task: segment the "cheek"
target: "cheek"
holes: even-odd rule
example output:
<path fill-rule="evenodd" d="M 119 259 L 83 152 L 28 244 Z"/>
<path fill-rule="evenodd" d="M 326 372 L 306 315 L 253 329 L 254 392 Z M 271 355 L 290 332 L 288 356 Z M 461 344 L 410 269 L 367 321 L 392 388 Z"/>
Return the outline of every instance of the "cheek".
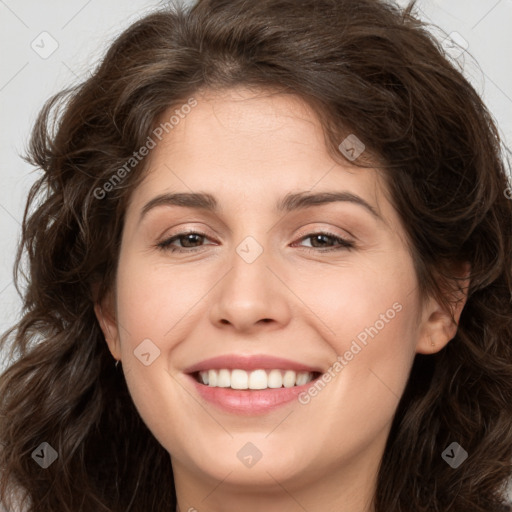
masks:
<path fill-rule="evenodd" d="M 144 422 L 163 446 L 167 446 L 168 440 L 177 436 L 180 430 L 178 417 L 167 410 L 166 405 L 171 403 L 176 407 L 183 402 L 182 389 L 176 382 L 170 363 L 170 355 L 174 353 L 175 348 L 191 329 L 189 309 L 202 296 L 187 273 L 156 267 L 143 262 L 143 258 L 128 257 L 120 261 L 117 278 L 117 313 L 122 355 L 122 366 L 129 392 L 135 406 Z"/>
<path fill-rule="evenodd" d="M 142 257 L 138 262 L 135 258 L 129 258 L 119 267 L 118 277 L 118 294 L 117 299 L 119 323 L 126 328 L 120 331 L 124 341 L 135 342 L 144 338 L 151 338 L 163 351 L 171 340 L 178 337 L 188 322 L 195 305 L 200 302 L 208 288 L 208 282 L 205 275 L 178 265 L 174 266 L 147 264 Z"/>
<path fill-rule="evenodd" d="M 412 337 L 419 306 L 417 295 L 417 281 L 412 261 L 407 254 L 400 252 L 384 253 L 345 264 L 303 267 L 299 272 L 289 271 L 285 280 L 290 283 L 295 294 L 302 299 L 306 306 L 301 319 L 309 318 L 315 328 L 322 327 L 322 333 L 339 355 L 348 349 L 352 340 L 358 336 L 363 341 L 371 338 L 371 333 L 380 337 L 381 333 L 394 331 L 387 343 L 399 345 Z M 305 314 L 308 309 L 314 313 Z"/>
<path fill-rule="evenodd" d="M 407 382 L 414 356 L 414 335 L 409 317 L 412 309 L 403 304 L 403 309 L 399 311 L 392 309 L 395 318 L 388 312 L 387 323 L 383 320 L 356 321 L 338 322 L 338 335 L 332 339 L 332 346 L 337 353 L 327 373 L 331 376 L 323 389 L 320 385 L 318 393 L 309 388 L 309 395 L 301 398 L 305 413 L 301 417 L 301 430 L 306 431 L 318 432 L 321 439 L 343 439 L 340 443 L 329 448 L 338 456 L 356 454 L 377 440 L 384 441 Z M 362 322 L 362 329 L 354 324 Z M 384 316 L 387 310 L 383 309 Z"/>
<path fill-rule="evenodd" d="M 333 350 L 331 365 L 339 361 L 339 365 L 331 366 L 335 384 L 336 394 L 342 402 L 350 405 L 352 411 L 359 411 L 363 424 L 370 409 L 376 417 L 386 418 L 393 411 L 404 389 L 414 357 L 417 338 L 416 320 L 419 312 L 419 299 L 417 295 L 417 282 L 412 261 L 406 254 L 396 254 L 390 258 L 382 258 L 366 265 L 334 268 L 330 271 L 313 275 L 303 274 L 303 278 L 294 290 L 300 297 L 307 297 L 307 307 L 316 314 L 309 317 L 312 325 L 317 330 L 321 329 L 324 338 Z M 325 399 L 328 408 L 328 392 L 321 400 Z M 316 283 L 313 290 L 310 283 Z"/>
<path fill-rule="evenodd" d="M 162 413 L 162 404 L 179 404 L 183 402 L 181 386 L 177 384 L 174 376 L 177 350 L 182 343 L 186 346 L 204 313 L 208 290 L 212 288 L 219 277 L 218 271 L 200 272 L 189 267 L 177 265 L 149 264 L 135 255 L 126 255 L 124 259 L 120 260 L 117 277 L 117 311 L 123 363 L 123 369 L 131 396 L 140 414 L 154 432 L 159 432 L 161 424 L 165 426 L 162 431 L 168 431 L 173 421 Z M 189 405 L 190 398 L 186 395 L 184 406 Z"/>

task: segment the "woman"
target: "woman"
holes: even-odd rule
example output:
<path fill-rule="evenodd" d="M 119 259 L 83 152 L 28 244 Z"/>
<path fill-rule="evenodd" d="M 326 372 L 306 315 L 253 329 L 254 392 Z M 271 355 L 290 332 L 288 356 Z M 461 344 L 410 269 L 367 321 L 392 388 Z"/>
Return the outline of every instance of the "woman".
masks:
<path fill-rule="evenodd" d="M 12 364 L 1 377 L 1 502 L 14 492 L 26 498 L 21 505 L 32 511 L 354 511 L 506 511 L 505 486 L 512 473 L 512 239 L 512 204 L 505 194 L 509 184 L 497 129 L 478 95 L 412 13 L 375 0 L 262 0 L 257 2 L 202 0 L 193 8 L 166 9 L 137 21 L 114 42 L 97 71 L 84 83 L 49 100 L 36 123 L 27 159 L 44 172 L 29 194 L 18 258 L 29 257 L 22 319 L 2 340 L 11 343 Z M 60 113 L 56 130 L 50 125 L 55 112 Z"/>

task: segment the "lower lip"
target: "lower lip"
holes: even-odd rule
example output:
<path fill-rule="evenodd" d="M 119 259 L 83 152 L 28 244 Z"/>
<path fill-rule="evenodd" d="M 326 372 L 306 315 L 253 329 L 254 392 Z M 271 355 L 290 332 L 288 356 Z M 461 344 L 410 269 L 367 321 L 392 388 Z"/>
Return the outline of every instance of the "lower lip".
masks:
<path fill-rule="evenodd" d="M 186 374 L 201 397 L 207 401 L 230 413 L 247 415 L 267 413 L 298 399 L 298 395 L 305 391 L 316 382 L 316 379 L 304 385 L 287 388 L 277 388 L 273 389 L 269 388 L 262 390 L 234 390 L 230 388 L 212 387 L 201 384 L 190 374 Z"/>

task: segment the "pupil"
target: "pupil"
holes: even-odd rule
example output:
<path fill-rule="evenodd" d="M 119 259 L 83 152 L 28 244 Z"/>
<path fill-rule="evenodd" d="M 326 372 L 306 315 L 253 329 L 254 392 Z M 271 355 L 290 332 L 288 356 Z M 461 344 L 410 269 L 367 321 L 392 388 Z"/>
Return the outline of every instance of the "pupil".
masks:
<path fill-rule="evenodd" d="M 186 244 L 186 247 L 189 242 L 193 243 L 194 241 L 195 240 L 191 240 L 191 238 L 196 237 L 196 238 L 201 237 L 201 235 L 195 234 L 189 234 L 185 236 L 185 246 Z M 197 240 L 196 240 L 197 243 L 199 241 Z"/>
<path fill-rule="evenodd" d="M 312 239 L 315 240 L 323 240 L 324 243 L 320 243 L 320 245 L 325 245 L 325 239 L 328 238 L 326 235 L 317 235 Z"/>

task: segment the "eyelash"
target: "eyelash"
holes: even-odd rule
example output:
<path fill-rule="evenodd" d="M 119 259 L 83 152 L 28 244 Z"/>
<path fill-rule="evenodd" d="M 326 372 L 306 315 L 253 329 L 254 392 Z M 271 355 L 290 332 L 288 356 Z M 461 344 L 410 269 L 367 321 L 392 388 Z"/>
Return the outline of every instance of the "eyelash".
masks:
<path fill-rule="evenodd" d="M 344 250 L 351 250 L 355 248 L 355 244 L 334 234 L 324 231 L 310 233 L 300 238 L 299 241 L 302 241 L 306 239 L 321 235 L 327 236 L 339 243 L 339 247 L 327 248 L 303 247 L 302 248 L 308 251 L 321 252 L 328 252 Z M 206 234 L 199 231 L 188 231 L 179 233 L 157 244 L 157 248 L 163 251 L 168 251 L 174 253 L 196 252 L 198 250 L 202 249 L 203 246 L 190 248 L 181 248 L 170 245 L 171 243 L 178 239 L 192 234 L 202 236 L 200 237 L 209 238 Z"/>

